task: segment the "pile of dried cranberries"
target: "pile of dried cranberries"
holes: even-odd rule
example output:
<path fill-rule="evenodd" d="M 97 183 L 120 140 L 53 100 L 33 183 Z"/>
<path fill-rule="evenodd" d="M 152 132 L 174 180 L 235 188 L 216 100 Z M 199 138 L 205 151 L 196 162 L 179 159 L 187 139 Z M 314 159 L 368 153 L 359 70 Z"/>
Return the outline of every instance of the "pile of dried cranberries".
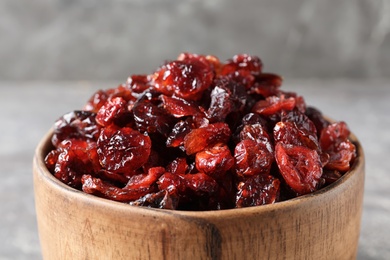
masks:
<path fill-rule="evenodd" d="M 83 110 L 70 112 L 56 121 L 52 138 L 53 148 L 44 159 L 48 169 L 63 183 L 87 193 L 113 200 L 136 205 L 168 209 L 191 210 L 211 210 L 246 207 L 273 203 L 313 192 L 335 181 L 348 171 L 356 155 L 356 148 L 349 140 L 350 131 L 344 122 L 329 123 L 316 108 L 306 107 L 304 99 L 295 93 L 280 90 L 282 80 L 280 76 L 262 72 L 263 65 L 259 57 L 240 54 L 222 64 L 216 57 L 184 53 L 176 60 L 167 62 L 150 75 L 132 75 L 125 84 L 112 89 L 97 91 L 86 104 Z"/>

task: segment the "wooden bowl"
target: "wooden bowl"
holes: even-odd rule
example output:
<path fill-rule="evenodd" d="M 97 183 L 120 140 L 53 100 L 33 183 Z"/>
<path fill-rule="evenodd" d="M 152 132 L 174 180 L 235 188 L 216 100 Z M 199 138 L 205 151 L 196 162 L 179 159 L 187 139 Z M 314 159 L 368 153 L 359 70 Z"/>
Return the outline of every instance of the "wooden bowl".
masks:
<path fill-rule="evenodd" d="M 358 156 L 351 170 L 335 183 L 314 193 L 286 201 L 264 206 L 216 211 L 191 212 L 155 209 L 132 206 L 89 195 L 69 187 L 57 180 L 47 169 L 43 159 L 51 147 L 50 140 L 52 132 L 49 132 L 40 143 L 36 150 L 33 166 L 36 210 L 42 252 L 44 259 L 167 259 L 323 259 L 356 259 L 362 209 L 364 178 L 364 157 L 363 150 L 355 136 L 350 137 L 357 147 Z"/>

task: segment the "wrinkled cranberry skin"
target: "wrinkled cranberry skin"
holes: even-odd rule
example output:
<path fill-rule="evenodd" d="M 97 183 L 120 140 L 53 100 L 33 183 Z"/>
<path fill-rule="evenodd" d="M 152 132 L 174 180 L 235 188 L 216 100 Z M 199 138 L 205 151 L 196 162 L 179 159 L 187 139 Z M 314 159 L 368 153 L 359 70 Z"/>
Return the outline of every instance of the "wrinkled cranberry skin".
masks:
<path fill-rule="evenodd" d="M 56 148 L 63 140 L 68 139 L 97 140 L 100 132 L 100 126 L 96 122 L 95 118 L 96 114 L 91 112 L 85 111 L 75 111 L 68 113 L 63 116 L 55 122 L 54 127 L 52 139 L 52 143 Z"/>
<path fill-rule="evenodd" d="M 231 133 L 229 126 L 225 123 L 215 123 L 202 128 L 193 129 L 185 136 L 184 141 L 184 147 L 186 151 L 187 155 L 190 155 L 201 151 L 207 147 L 207 146 L 215 144 L 220 142 L 225 143 L 229 140 Z"/>
<path fill-rule="evenodd" d="M 212 82 L 214 75 L 214 73 L 209 64 L 205 63 L 200 60 L 190 59 L 192 60 L 176 61 L 170 62 L 162 66 L 153 76 L 155 87 L 158 91 L 166 95 L 170 96 L 174 95 L 178 97 L 190 100 L 198 100 L 201 96 L 204 90 L 208 88 Z"/>
<path fill-rule="evenodd" d="M 244 181 L 238 184 L 238 190 L 236 196 L 236 207 L 238 208 L 263 205 L 270 204 L 277 202 L 279 197 L 280 189 L 280 181 L 272 176 L 270 175 L 262 175 L 264 174 L 248 178 Z"/>
<path fill-rule="evenodd" d="M 253 140 L 249 139 L 245 139 L 236 145 L 234 153 L 236 174 L 242 177 L 247 176 L 251 176 L 261 174 L 269 174 L 273 160 L 273 156 L 264 145 L 262 145 Z"/>
<path fill-rule="evenodd" d="M 276 96 L 280 93 L 279 90 L 283 80 L 282 79 L 279 75 L 267 73 L 262 73 L 264 74 L 257 75 L 254 81 L 254 84 L 251 85 L 249 89 L 249 94 L 259 94 L 265 98 L 269 97 L 270 96 Z"/>
<path fill-rule="evenodd" d="M 127 81 L 127 85 L 133 92 L 137 93 L 141 93 L 146 90 L 150 87 L 150 80 L 151 80 L 148 75 L 133 75 L 129 77 Z"/>
<path fill-rule="evenodd" d="M 102 131 L 97 142 L 99 159 L 102 166 L 108 170 L 117 173 L 131 172 L 139 168 L 147 162 L 151 151 L 151 141 L 149 137 L 133 129 L 126 127 L 119 129 L 115 127 L 109 127 L 102 130 Z"/>
<path fill-rule="evenodd" d="M 263 65 L 261 60 L 258 57 L 245 54 L 240 54 L 233 56 L 233 58 L 227 61 L 225 65 L 223 65 L 221 71 L 221 75 L 227 75 L 231 73 L 233 73 L 237 71 L 247 71 L 255 75 L 257 75 L 261 73 Z"/>
<path fill-rule="evenodd" d="M 274 151 L 274 147 L 272 143 L 271 139 L 265 127 L 258 123 L 254 123 L 256 124 L 250 124 L 244 125 L 239 135 L 240 140 L 242 140 L 249 139 L 254 141 L 258 144 L 263 147 L 266 147 L 269 152 L 273 155 Z"/>
<path fill-rule="evenodd" d="M 166 142 L 166 146 L 169 147 L 178 147 L 184 145 L 184 139 L 187 134 L 193 129 L 196 127 L 193 124 L 187 120 L 185 121 L 180 121 L 174 125 L 171 132 L 168 136 Z"/>
<path fill-rule="evenodd" d="M 326 169 L 331 170 L 336 170 L 342 172 L 347 172 L 350 168 L 350 163 L 356 156 L 356 149 L 355 145 L 348 140 L 350 133 L 349 129 L 345 122 L 338 122 L 330 125 L 323 129 L 321 133 L 320 140 L 321 148 L 330 155 L 329 162 L 325 166 Z"/>
<path fill-rule="evenodd" d="M 204 173 L 215 179 L 219 179 L 223 177 L 229 169 L 233 167 L 234 163 L 234 159 L 230 152 L 230 151 L 227 145 L 220 143 L 215 145 L 197 153 L 195 159 L 196 167 L 199 171 Z"/>
<path fill-rule="evenodd" d="M 235 112 L 242 112 L 245 106 L 246 102 L 247 95 L 244 86 L 233 81 L 230 81 L 226 78 L 217 78 L 214 82 L 215 87 L 211 90 L 211 101 L 210 106 L 207 112 L 208 118 L 212 119 L 213 122 L 219 122 L 224 121 L 229 114 Z"/>
<path fill-rule="evenodd" d="M 275 96 L 271 96 L 266 98 L 266 100 L 261 100 L 259 101 L 253 106 L 252 111 L 261 115 L 267 116 L 271 116 L 279 113 L 283 110 L 287 110 L 288 111 L 292 110 L 295 106 L 296 102 L 295 98 L 289 97 L 291 98 L 286 98 L 283 96 L 279 97 Z"/>
<path fill-rule="evenodd" d="M 72 187 L 77 188 L 81 188 L 81 179 L 84 174 L 93 174 L 99 170 L 100 166 L 97 154 L 97 149 L 95 143 L 76 139 L 68 140 L 62 142 L 56 162 L 54 168 L 54 176 L 61 181 L 66 184 Z"/>
<path fill-rule="evenodd" d="M 109 96 L 106 92 L 107 91 L 99 90 L 92 95 L 85 105 L 83 109 L 83 110 L 90 111 L 96 113 L 98 112 L 100 108 L 104 105 L 107 100 L 108 100 Z"/>
<path fill-rule="evenodd" d="M 128 114 L 127 106 L 127 102 L 122 98 L 120 97 L 116 97 L 106 102 L 99 110 L 96 116 L 96 121 L 99 125 L 103 126 L 107 126 L 114 122 L 114 120 L 118 120 L 122 117 Z"/>
<path fill-rule="evenodd" d="M 322 167 L 319 155 L 316 151 L 302 146 L 286 145 L 278 142 L 275 148 L 275 158 L 281 174 L 286 182 L 297 194 L 302 195 L 315 191 L 318 183 L 322 174 Z"/>
<path fill-rule="evenodd" d="M 184 100 L 184 99 L 172 97 L 164 96 L 166 95 L 161 95 L 160 98 L 163 102 L 164 106 L 164 109 L 171 115 L 178 118 L 182 117 L 195 115 L 199 113 L 200 113 L 200 111 L 198 107 L 193 102 Z"/>
<path fill-rule="evenodd" d="M 145 101 L 143 102 L 138 102 L 133 108 L 134 120 L 138 130 L 141 132 L 155 133 L 157 132 L 165 136 L 169 134 L 172 122 L 172 117 L 162 109 L 158 107 L 150 102 Z"/>

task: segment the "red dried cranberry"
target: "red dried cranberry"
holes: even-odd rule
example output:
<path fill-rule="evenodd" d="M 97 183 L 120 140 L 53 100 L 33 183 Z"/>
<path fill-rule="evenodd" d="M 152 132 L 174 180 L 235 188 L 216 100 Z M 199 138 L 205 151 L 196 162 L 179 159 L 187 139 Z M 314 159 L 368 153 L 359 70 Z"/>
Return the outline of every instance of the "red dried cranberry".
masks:
<path fill-rule="evenodd" d="M 140 132 L 144 132 L 153 133 L 157 132 L 167 137 L 170 132 L 172 121 L 171 116 L 162 109 L 154 105 L 150 102 L 145 101 L 143 102 L 139 102 L 134 105 L 133 110 L 134 118 L 137 128 Z"/>
<path fill-rule="evenodd" d="M 313 107 L 308 107 L 305 112 L 306 116 L 313 122 L 316 128 L 318 137 L 319 137 L 323 129 L 327 127 L 330 123 L 324 118 L 321 112 L 317 109 Z"/>
<path fill-rule="evenodd" d="M 120 173 L 131 172 L 139 168 L 147 162 L 151 151 L 151 141 L 149 137 L 135 130 L 128 127 L 120 128 L 110 126 L 103 129 L 97 142 L 99 159 L 102 166 L 109 171 Z"/>
<path fill-rule="evenodd" d="M 323 150 L 330 155 L 329 162 L 325 166 L 326 169 L 332 170 L 336 170 L 342 172 L 347 172 L 350 168 L 350 164 L 356 156 L 356 149 L 355 145 L 348 140 L 350 132 L 345 122 L 338 122 L 330 125 L 323 129 L 321 133 L 320 140 L 320 144 Z"/>
<path fill-rule="evenodd" d="M 261 100 L 259 101 L 253 106 L 252 111 L 253 112 L 260 114 L 260 115 L 269 116 L 279 113 L 283 110 L 287 110 L 287 111 L 291 110 L 295 107 L 296 103 L 296 99 L 291 97 L 286 99 L 283 95 L 279 97 L 277 96 L 270 96 L 265 99 L 267 100 Z"/>
<path fill-rule="evenodd" d="M 235 160 L 235 166 L 236 174 L 241 177 L 246 176 L 251 176 L 261 174 L 268 174 L 271 168 L 273 160 L 273 156 L 266 147 L 265 145 L 257 143 L 257 142 L 251 139 L 246 139 L 237 144 L 234 154 Z"/>
<path fill-rule="evenodd" d="M 127 107 L 127 103 L 124 99 L 120 97 L 116 97 L 106 102 L 99 110 L 96 116 L 96 122 L 102 126 L 107 126 L 111 124 L 114 120 L 117 120 L 128 113 Z"/>
<path fill-rule="evenodd" d="M 202 128 L 193 129 L 185 136 L 184 141 L 184 147 L 188 155 L 196 153 L 203 150 L 208 146 L 213 145 L 220 142 L 225 143 L 229 140 L 231 134 L 230 129 L 227 124 L 223 123 L 215 123 Z"/>
<path fill-rule="evenodd" d="M 174 191 L 180 194 L 184 194 L 186 189 L 186 182 L 184 178 L 184 174 L 176 174 L 168 172 L 165 172 L 159 179 L 157 182 L 159 191 L 160 190 L 166 190 L 170 192 Z"/>
<path fill-rule="evenodd" d="M 263 73 L 258 75 L 257 75 L 254 81 L 254 85 L 253 83 L 248 90 L 250 94 L 255 94 L 253 93 L 259 94 L 265 98 L 271 96 L 277 96 L 279 93 L 279 89 L 282 83 L 282 79 L 279 75 L 267 73 Z"/>
<path fill-rule="evenodd" d="M 192 60 L 178 61 L 172 61 L 162 66 L 153 76 L 155 87 L 158 91 L 166 95 L 175 95 L 181 98 L 192 100 L 198 100 L 201 96 L 204 90 L 208 88 L 212 82 L 214 75 L 214 73 L 209 64 L 208 64 L 196 59 L 190 59 Z"/>
<path fill-rule="evenodd" d="M 249 139 L 254 141 L 262 146 L 266 147 L 268 151 L 272 154 L 274 153 L 274 148 L 269 135 L 265 128 L 260 124 L 258 123 L 254 123 L 256 124 L 250 124 L 244 125 L 241 131 L 239 136 L 241 141 L 242 140 Z"/>
<path fill-rule="evenodd" d="M 242 112 L 245 106 L 247 94 L 244 88 L 241 84 L 235 83 L 234 81 L 230 81 L 224 77 L 216 78 L 213 83 L 214 87 L 211 92 L 211 102 L 209 108 L 207 112 L 208 118 L 211 118 L 214 122 L 219 121 L 217 122 L 224 121 L 229 114 L 233 112 Z"/>
<path fill-rule="evenodd" d="M 252 56 L 245 54 L 241 54 L 237 55 L 234 55 L 232 59 L 228 60 L 224 66 L 223 64 L 221 71 L 221 75 L 227 75 L 231 73 L 233 73 L 237 71 L 248 71 L 252 73 L 253 75 L 257 75 L 261 73 L 263 65 L 261 60 L 256 56 Z"/>
<path fill-rule="evenodd" d="M 197 153 L 195 159 L 196 167 L 199 171 L 204 173 L 216 179 L 220 179 L 225 175 L 227 171 L 233 167 L 234 163 L 234 159 L 230 152 L 230 151 L 227 145 L 220 143 L 215 145 Z"/>
<path fill-rule="evenodd" d="M 210 194 L 215 193 L 218 189 L 218 185 L 216 181 L 212 178 L 204 173 L 198 173 L 194 174 L 188 174 L 184 175 L 184 180 L 185 178 L 187 188 L 191 190 L 197 194 L 197 195 Z"/>
<path fill-rule="evenodd" d="M 281 121 L 276 124 L 274 128 L 274 138 L 275 142 L 280 142 L 284 144 L 290 144 L 300 146 L 304 146 L 316 150 L 321 153 L 318 140 L 315 126 L 311 120 L 303 114 L 296 110 L 286 112 L 282 112 Z"/>
<path fill-rule="evenodd" d="M 286 145 L 278 142 L 275 147 L 275 158 L 281 174 L 286 182 L 297 194 L 302 195 L 315 191 L 317 189 L 317 185 L 322 174 L 322 168 L 320 158 L 316 151 L 302 146 Z"/>
<path fill-rule="evenodd" d="M 195 128 L 193 124 L 188 120 L 184 121 L 180 121 L 174 125 L 171 132 L 168 136 L 166 142 L 166 146 L 169 147 L 178 147 L 184 145 L 184 139 L 187 134 L 191 131 L 191 129 Z"/>
<path fill-rule="evenodd" d="M 164 109 L 170 114 L 175 117 L 179 117 L 178 118 L 186 116 L 191 116 L 201 112 L 194 102 L 188 101 L 185 100 L 180 98 L 174 97 L 169 97 L 161 94 L 160 99 L 162 100 Z"/>
<path fill-rule="evenodd" d="M 136 93 L 141 93 L 148 89 L 150 86 L 149 81 L 150 83 L 150 79 L 148 75 L 131 75 L 127 80 L 127 84 L 132 91 Z"/>
<path fill-rule="evenodd" d="M 237 55 L 223 64 L 214 56 L 183 53 L 175 61 L 167 62 L 151 75 L 131 75 L 125 84 L 104 91 L 100 89 L 90 98 L 82 111 L 76 111 L 66 114 L 56 122 L 52 142 L 55 148 L 46 155 L 45 162 L 47 168 L 61 181 L 73 187 L 98 196 L 135 205 L 168 209 L 191 210 L 210 210 L 254 206 L 272 203 L 312 192 L 332 183 L 341 177 L 344 172 L 349 170 L 356 155 L 356 148 L 348 138 L 350 133 L 344 122 L 330 124 L 317 109 L 306 107 L 305 99 L 296 93 L 279 90 L 283 79 L 276 74 L 262 73 L 263 64 L 258 57 L 244 54 Z"/>
<path fill-rule="evenodd" d="M 83 140 L 71 139 L 62 142 L 59 155 L 58 153 L 58 158 L 54 168 L 54 176 L 61 181 L 66 184 L 72 187 L 77 188 L 81 188 L 81 177 L 85 174 L 93 174 L 98 171 L 99 171 L 101 167 L 98 159 L 96 147 L 96 143 L 92 142 L 88 142 Z"/>
<path fill-rule="evenodd" d="M 69 113 L 68 113 L 63 116 L 55 122 L 52 140 L 52 144 L 56 147 L 64 140 L 69 139 L 73 139 L 92 140 L 96 141 L 99 135 L 100 131 L 100 126 L 96 124 L 95 118 L 97 114 L 87 111 L 74 111 Z"/>
<path fill-rule="evenodd" d="M 188 168 L 188 164 L 187 163 L 186 158 L 177 158 L 170 162 L 169 164 L 166 168 L 167 172 L 169 172 L 175 174 L 183 175 L 187 172 Z"/>
<path fill-rule="evenodd" d="M 96 113 L 98 112 L 100 108 L 104 105 L 104 103 L 108 100 L 109 96 L 106 92 L 102 90 L 99 90 L 93 94 L 87 102 L 84 107 L 83 110 L 90 111 Z"/>
<path fill-rule="evenodd" d="M 279 197 L 280 187 L 280 181 L 272 176 L 268 175 L 261 174 L 253 177 L 248 178 L 238 184 L 236 199 L 236 207 L 238 208 L 263 205 L 270 204 L 277 202 Z"/>

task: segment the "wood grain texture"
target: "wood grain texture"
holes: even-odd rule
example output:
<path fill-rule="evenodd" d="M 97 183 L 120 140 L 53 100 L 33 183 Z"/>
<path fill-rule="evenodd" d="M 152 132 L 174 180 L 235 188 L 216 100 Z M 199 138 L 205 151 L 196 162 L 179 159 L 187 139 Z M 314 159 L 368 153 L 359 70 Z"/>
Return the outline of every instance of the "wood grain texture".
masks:
<path fill-rule="evenodd" d="M 359 155 L 351 171 L 338 181 L 318 192 L 288 201 L 265 206 L 218 211 L 198 212 L 174 211 L 135 207 L 95 197 L 73 189 L 61 183 L 48 172 L 42 160 L 49 148 L 50 132 L 38 146 L 34 160 L 34 184 L 37 218 L 42 251 L 44 259 L 356 259 L 361 217 L 364 182 L 364 155 L 361 146 L 357 143 Z"/>

